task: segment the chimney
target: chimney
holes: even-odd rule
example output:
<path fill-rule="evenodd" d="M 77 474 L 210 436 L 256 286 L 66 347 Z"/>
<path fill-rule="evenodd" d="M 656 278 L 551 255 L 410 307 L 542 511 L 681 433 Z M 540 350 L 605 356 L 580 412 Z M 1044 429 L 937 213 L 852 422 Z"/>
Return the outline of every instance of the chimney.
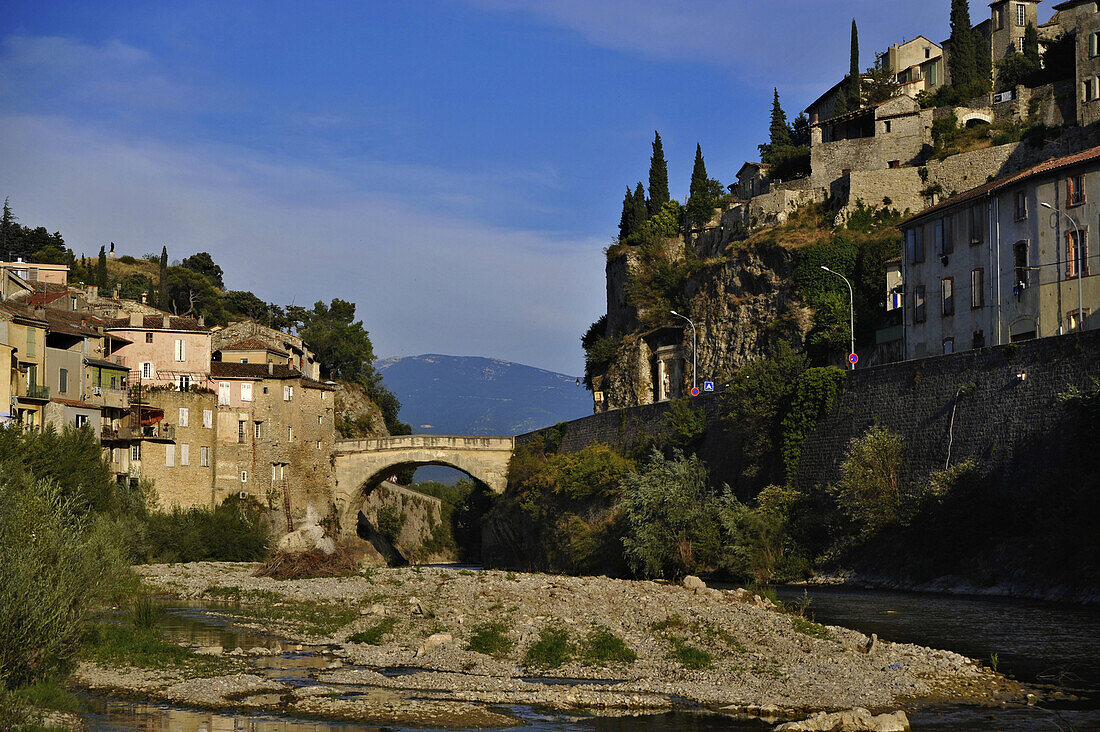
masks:
<path fill-rule="evenodd" d="M 117 301 L 118 300 L 120 299 L 120 287 L 116 286 L 113 299 Z"/>
<path fill-rule="evenodd" d="M 141 295 L 141 304 L 145 305 L 146 303 L 147 305 L 147 297 L 148 293 L 146 292 L 142 292 Z"/>
<path fill-rule="evenodd" d="M 267 364 L 268 375 L 271 376 L 273 375 L 274 363 L 270 361 Z"/>
<path fill-rule="evenodd" d="M 45 318 L 45 309 L 40 306 L 35 306 L 34 311 L 34 315 L 36 318 L 43 319 Z"/>
<path fill-rule="evenodd" d="M 197 319 L 198 324 L 201 328 L 205 326 L 205 320 L 204 316 L 200 314 Z"/>
<path fill-rule="evenodd" d="M 162 327 L 165 329 L 171 329 L 170 315 L 166 314 L 163 316 Z"/>
<path fill-rule="evenodd" d="M 140 312 L 132 312 L 129 314 L 130 324 L 131 326 L 140 328 L 143 327 L 143 323 L 144 317 Z"/>
<path fill-rule="evenodd" d="M 94 300 L 98 298 L 98 285 L 87 285 L 86 287 L 87 295 L 88 300 Z"/>

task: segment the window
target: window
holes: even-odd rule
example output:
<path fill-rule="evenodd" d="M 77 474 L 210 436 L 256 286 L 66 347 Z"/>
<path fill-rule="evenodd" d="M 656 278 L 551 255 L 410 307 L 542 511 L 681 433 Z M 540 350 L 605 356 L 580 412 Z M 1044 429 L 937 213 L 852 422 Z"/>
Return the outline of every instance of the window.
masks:
<path fill-rule="evenodd" d="M 925 286 L 916 286 L 914 293 L 914 323 L 924 323 L 926 318 L 925 307 L 926 303 L 925 290 Z"/>
<path fill-rule="evenodd" d="M 150 362 L 143 362 L 141 365 L 141 377 L 144 379 L 153 379 L 153 364 Z"/>
<path fill-rule="evenodd" d="M 212 420 L 213 410 L 203 410 L 203 427 L 208 429 L 212 428 Z"/>
<path fill-rule="evenodd" d="M 288 427 L 288 442 L 293 442 L 293 429 L 292 427 Z"/>
<path fill-rule="evenodd" d="M 1095 90 L 1094 77 L 1090 77 L 1082 80 L 1082 102 L 1090 102 L 1096 98 Z"/>
<path fill-rule="evenodd" d="M 929 59 L 930 57 L 931 50 L 928 46 L 924 48 L 925 59 Z"/>
<path fill-rule="evenodd" d="M 888 120 L 884 122 L 884 132 L 886 133 L 890 133 L 891 131 L 891 122 L 892 121 Z"/>
<path fill-rule="evenodd" d="M 1079 330 L 1087 322 L 1090 311 L 1089 309 L 1085 309 L 1082 311 L 1074 310 L 1067 313 L 1067 326 L 1069 331 Z"/>
<path fill-rule="evenodd" d="M 247 483 L 248 478 L 248 474 L 246 470 L 242 470 L 240 474 L 240 478 L 242 483 Z"/>
<path fill-rule="evenodd" d="M 995 23 L 998 30 L 1004 28 L 1005 20 L 1005 14 L 1003 8 L 997 8 L 995 12 Z"/>
<path fill-rule="evenodd" d="M 943 341 L 943 354 L 946 355 L 952 354 L 954 349 L 954 338 L 945 338 Z"/>
<path fill-rule="evenodd" d="M 1026 192 L 1022 190 L 1014 193 L 1014 220 L 1018 221 L 1025 220 L 1027 216 Z"/>
<path fill-rule="evenodd" d="M 1023 54 L 1024 50 L 1024 41 L 1023 37 L 1019 37 L 1016 41 L 1015 45 L 1017 53 Z"/>
<path fill-rule="evenodd" d="M 937 84 L 938 64 L 934 63 L 929 66 L 928 73 L 928 86 L 934 86 Z"/>
<path fill-rule="evenodd" d="M 178 411 L 178 427 L 189 427 L 189 408 L 181 407 Z"/>
<path fill-rule="evenodd" d="M 77 298 L 75 296 L 70 298 L 70 311 L 76 311 L 78 302 Z"/>
<path fill-rule="evenodd" d="M 246 421 L 242 420 L 238 420 L 238 437 L 237 442 L 242 444 L 245 440 L 245 427 Z"/>
<path fill-rule="evenodd" d="M 320 397 L 321 401 L 325 401 L 326 397 L 326 394 L 323 390 L 320 395 Z"/>
<path fill-rule="evenodd" d="M 972 347 L 976 349 L 985 347 L 985 339 L 983 330 L 977 330 L 973 332 L 972 341 Z"/>
<path fill-rule="evenodd" d="M 1094 32 L 1089 35 L 1089 56 L 1094 57 L 1100 54 L 1100 33 Z"/>
<path fill-rule="evenodd" d="M 63 393 L 67 392 L 68 370 L 64 368 L 59 369 L 59 391 Z"/>
<path fill-rule="evenodd" d="M 317 440 L 316 445 L 317 449 L 320 450 L 322 445 L 321 444 L 321 440 Z"/>
<path fill-rule="evenodd" d="M 910 263 L 920 263 L 924 261 L 923 242 L 923 230 L 921 226 L 916 226 L 907 230 L 906 235 L 906 245 Z"/>
<path fill-rule="evenodd" d="M 209 446 L 200 446 L 200 467 L 210 467 Z"/>
<path fill-rule="evenodd" d="M 141 461 L 141 445 L 142 444 L 138 443 L 131 446 L 131 461 Z"/>
<path fill-rule="evenodd" d="M 322 415 L 318 415 L 317 420 L 319 425 L 323 424 L 323 417 Z"/>
<path fill-rule="evenodd" d="M 984 219 L 982 206 L 979 204 L 971 207 L 970 212 L 970 245 L 976 245 L 981 244 L 984 239 L 983 235 L 984 229 Z"/>
<path fill-rule="evenodd" d="M 189 390 L 191 384 L 190 375 L 182 374 L 178 376 L 177 383 L 179 391 L 183 392 Z"/>
<path fill-rule="evenodd" d="M 283 397 L 284 401 L 292 401 L 293 395 L 293 386 L 285 385 L 283 391 Z"/>
<path fill-rule="evenodd" d="M 180 445 L 180 466 L 189 466 L 189 444 L 185 443 Z"/>
<path fill-rule="evenodd" d="M 153 343 L 153 333 L 151 332 L 146 332 L 145 335 L 145 342 L 148 343 Z"/>
<path fill-rule="evenodd" d="M 88 418 L 87 415 L 81 414 L 77 414 L 75 417 L 75 425 L 77 429 L 87 426 L 88 422 Z"/>
<path fill-rule="evenodd" d="M 1027 24 L 1026 7 L 1023 3 L 1015 3 L 1016 19 L 1016 26 L 1024 26 Z"/>
<path fill-rule="evenodd" d="M 950 316 L 954 314 L 953 283 L 953 277 L 949 277 L 941 279 L 941 291 L 942 313 L 944 317 Z"/>
<path fill-rule="evenodd" d="M 172 468 L 175 464 L 175 445 L 169 442 L 165 447 L 165 465 Z"/>
<path fill-rule="evenodd" d="M 1066 230 L 1066 278 L 1072 278 L 1089 275 L 1087 245 L 1087 228 L 1080 231 Z"/>
<path fill-rule="evenodd" d="M 254 424 L 254 439 L 258 440 L 262 439 L 262 422 L 257 420 Z"/>
<path fill-rule="evenodd" d="M 38 281 L 39 277 L 39 271 L 37 267 L 31 267 L 27 269 L 28 275 L 27 279 L 30 281 Z"/>
<path fill-rule="evenodd" d="M 1030 283 L 1030 270 L 1028 265 L 1029 255 L 1029 246 L 1027 241 L 1019 241 L 1014 246 L 1014 258 L 1016 289 L 1020 291 L 1028 287 Z"/>
<path fill-rule="evenodd" d="M 218 406 L 228 406 L 230 403 L 230 388 L 231 386 L 229 382 L 219 382 L 218 389 Z"/>
<path fill-rule="evenodd" d="M 240 386 L 240 397 L 242 401 L 252 401 L 252 394 L 253 384 L 250 382 L 242 382 Z"/>
<path fill-rule="evenodd" d="M 933 222 L 933 228 L 934 250 L 939 255 L 944 255 L 944 222 L 942 218 Z"/>
<path fill-rule="evenodd" d="M 245 364 L 249 363 L 249 361 L 247 357 L 243 357 L 240 359 L 240 363 Z"/>
<path fill-rule="evenodd" d="M 185 342 L 180 339 L 175 339 L 175 359 L 177 362 L 181 362 L 185 360 Z"/>
<path fill-rule="evenodd" d="M 980 268 L 976 268 L 971 271 L 971 278 L 970 282 L 971 292 L 971 309 L 978 309 L 984 307 L 984 269 Z"/>

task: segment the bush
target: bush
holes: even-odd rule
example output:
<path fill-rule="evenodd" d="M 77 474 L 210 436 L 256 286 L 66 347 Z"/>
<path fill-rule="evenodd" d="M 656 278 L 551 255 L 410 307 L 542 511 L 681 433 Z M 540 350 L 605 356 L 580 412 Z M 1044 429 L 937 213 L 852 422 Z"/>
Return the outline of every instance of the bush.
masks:
<path fill-rule="evenodd" d="M 376 516 L 377 529 L 379 533 L 384 539 L 392 544 L 397 540 L 405 521 L 405 515 L 397 506 L 385 506 L 378 509 Z"/>
<path fill-rule="evenodd" d="M 533 668 L 548 669 L 557 668 L 570 661 L 575 653 L 575 648 L 569 639 L 569 631 L 563 627 L 548 626 L 540 629 L 538 640 L 528 648 L 524 656 L 524 665 Z"/>
<path fill-rule="evenodd" d="M 707 428 L 706 415 L 702 407 L 695 407 L 690 399 L 682 398 L 672 402 L 664 420 L 664 424 L 661 436 L 661 441 L 665 447 L 685 453 L 694 453 L 706 433 Z"/>
<path fill-rule="evenodd" d="M 781 424 L 782 438 L 782 452 L 787 480 L 792 480 L 798 466 L 803 441 L 812 431 L 821 417 L 828 412 L 845 379 L 845 372 L 835 367 L 812 367 L 799 375 L 794 384 L 790 407 Z"/>
<path fill-rule="evenodd" d="M 902 515 L 903 495 L 903 469 L 905 446 L 902 437 L 874 424 L 860 437 L 852 439 L 841 467 L 841 481 L 832 489 L 838 506 L 861 537 L 873 536 L 888 526 L 898 522 Z"/>
<path fill-rule="evenodd" d="M 359 643 L 373 645 L 380 645 L 385 635 L 391 634 L 398 623 L 398 619 L 394 617 L 386 617 L 375 623 L 365 630 L 353 634 L 348 637 L 348 642 L 353 643 Z"/>
<path fill-rule="evenodd" d="M 124 255 L 119 257 L 119 261 L 124 264 L 129 264 L 131 265 L 136 263 L 138 261 L 132 256 L 128 255 Z"/>
<path fill-rule="evenodd" d="M 677 453 L 670 461 L 655 450 L 641 470 L 627 475 L 622 482 L 623 501 L 622 506 L 627 526 L 623 544 L 627 559 L 635 573 L 649 577 L 680 577 L 699 568 L 716 566 L 721 552 L 721 530 L 718 516 L 719 500 L 707 489 L 705 468 L 697 457 L 686 458 Z"/>
<path fill-rule="evenodd" d="M 498 658 L 502 658 L 508 655 L 512 648 L 514 642 L 506 635 L 507 627 L 501 622 L 482 623 L 475 627 L 466 648 L 468 650 Z"/>
<path fill-rule="evenodd" d="M 147 537 L 143 550 L 148 560 L 163 562 L 227 561 L 245 562 L 263 560 L 268 551 L 269 528 L 262 518 L 257 505 L 231 496 L 221 505 L 212 509 L 199 507 L 184 510 L 175 506 L 171 512 L 150 514 L 148 518 Z"/>
<path fill-rule="evenodd" d="M 590 630 L 585 639 L 581 652 L 584 662 L 589 665 L 629 664 L 634 662 L 637 658 L 637 654 L 620 638 L 614 635 L 607 627 L 597 626 Z"/>
<path fill-rule="evenodd" d="M 65 496 L 61 487 L 44 481 L 34 482 L 25 477 L 15 481 L 6 476 L 0 479 L 0 585 L 0 687 L 13 688 L 69 672 L 79 647 L 84 625 L 103 603 L 118 596 L 131 582 L 124 549 L 107 519 L 82 514 L 78 499 Z"/>
<path fill-rule="evenodd" d="M 728 538 L 726 546 L 726 568 L 735 576 L 747 578 L 758 584 L 797 579 L 809 573 L 809 563 L 804 554 L 804 549 L 792 534 L 792 523 L 797 509 L 804 497 L 791 487 L 771 485 L 763 489 L 754 500 L 752 507 L 743 504 L 732 497 L 728 498 L 720 515 Z"/>

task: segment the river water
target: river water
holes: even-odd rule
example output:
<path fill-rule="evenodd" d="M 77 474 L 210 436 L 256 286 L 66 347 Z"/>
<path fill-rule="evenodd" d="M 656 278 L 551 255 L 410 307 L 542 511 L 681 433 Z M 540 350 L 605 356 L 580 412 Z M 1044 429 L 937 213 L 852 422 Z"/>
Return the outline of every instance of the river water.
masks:
<path fill-rule="evenodd" d="M 1100 730 L 1100 613 L 1097 609 L 1021 600 L 822 588 L 780 587 L 776 590 L 783 600 L 796 600 L 806 591 L 810 599 L 810 612 L 818 622 L 849 627 L 895 642 L 908 642 L 955 651 L 989 664 L 994 653 L 1000 670 L 1022 681 L 1044 685 L 1042 703 L 1030 708 L 1009 707 L 999 708 L 955 706 L 918 709 L 909 715 L 914 730 Z M 215 712 L 120 699 L 107 695 L 85 694 L 91 712 L 84 716 L 90 730 L 170 730 L 174 732 L 205 732 L 247 730 L 254 732 L 295 732 L 401 730 L 406 728 L 347 725 L 248 712 Z M 316 649 L 302 648 L 234 627 L 200 605 L 170 608 L 162 627 L 173 637 L 186 639 L 195 645 L 221 645 L 226 648 L 279 647 L 284 654 L 256 660 L 256 672 L 295 685 L 311 683 L 310 677 L 329 662 Z M 524 721 L 517 730 L 568 732 L 653 732 L 770 729 L 760 720 L 737 720 L 724 716 L 686 711 L 640 717 L 596 718 L 514 707 L 507 709 Z"/>

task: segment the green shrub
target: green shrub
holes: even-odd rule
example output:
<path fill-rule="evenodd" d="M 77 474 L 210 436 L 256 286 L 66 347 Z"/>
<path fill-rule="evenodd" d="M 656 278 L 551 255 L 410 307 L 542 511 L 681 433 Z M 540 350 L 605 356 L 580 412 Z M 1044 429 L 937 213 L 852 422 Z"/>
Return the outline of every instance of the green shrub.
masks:
<path fill-rule="evenodd" d="M 634 663 L 638 655 L 620 638 L 616 636 L 607 628 L 603 626 L 596 626 L 589 631 L 582 646 L 581 655 L 585 663 L 589 665 L 627 664 Z"/>
<path fill-rule="evenodd" d="M 830 408 L 845 379 L 845 372 L 835 367 L 811 367 L 799 375 L 794 384 L 790 407 L 781 424 L 782 438 L 782 451 L 786 476 L 788 480 L 792 480 L 798 466 L 803 441 L 813 431 L 818 421 Z"/>
<path fill-rule="evenodd" d="M 16 481 L 5 475 L 0 478 L 0 587 L 0 687 L 14 688 L 69 672 L 79 647 L 84 624 L 104 604 L 132 586 L 124 549 L 107 519 L 81 514 L 78 497 L 65 497 L 61 487 L 45 482 L 34 482 L 24 475 Z"/>
<path fill-rule="evenodd" d="M 721 552 L 721 529 L 718 514 L 720 500 L 707 489 L 705 467 L 697 457 L 684 458 L 679 452 L 669 461 L 655 450 L 641 470 L 629 474 L 622 481 L 622 507 L 627 525 L 623 543 L 625 554 L 632 568 L 636 573 L 649 577 L 680 577 L 700 567 L 716 566 Z"/>
<path fill-rule="evenodd" d="M 833 490 L 838 506 L 859 535 L 867 537 L 877 534 L 886 527 L 899 521 L 902 514 L 905 444 L 900 436 L 874 424 L 861 436 L 851 441 L 841 468 L 841 479 Z"/>
<path fill-rule="evenodd" d="M 497 658 L 507 657 L 515 642 L 507 636 L 507 627 L 503 622 L 493 622 L 483 623 L 473 628 L 473 632 L 465 649 Z"/>
<path fill-rule="evenodd" d="M 669 656 L 686 668 L 694 670 L 701 670 L 709 668 L 713 665 L 713 657 L 711 653 L 692 645 L 680 638 L 668 638 L 671 648 Z"/>
<path fill-rule="evenodd" d="M 382 537 L 392 544 L 396 541 L 399 536 L 405 521 L 406 516 L 397 506 L 385 506 L 377 510 L 376 518 L 377 530 Z"/>
<path fill-rule="evenodd" d="M 804 549 L 792 534 L 792 521 L 797 507 L 804 498 L 797 490 L 786 486 L 771 485 L 764 488 L 755 498 L 751 507 L 744 505 L 731 496 L 727 498 L 720 515 L 726 535 L 726 569 L 735 576 L 748 578 L 759 584 L 797 579 L 808 574 L 809 563 L 804 554 Z"/>
<path fill-rule="evenodd" d="M 135 628 L 148 629 L 157 627 L 163 619 L 165 615 L 164 607 L 147 595 L 141 595 L 135 600 L 131 612 L 131 623 Z"/>
<path fill-rule="evenodd" d="M 348 642 L 353 643 L 359 643 L 373 645 L 380 645 L 384 637 L 392 632 L 398 623 L 398 619 L 394 617 L 384 617 L 365 630 L 353 634 L 348 637 Z"/>
<path fill-rule="evenodd" d="M 219 561 L 261 561 L 268 552 L 269 528 L 262 518 L 258 505 L 240 500 L 233 495 L 221 505 L 214 508 L 193 507 L 185 510 L 175 506 L 170 513 L 151 513 L 148 518 L 147 535 L 144 551 L 148 560 L 166 562 Z"/>
<path fill-rule="evenodd" d="M 798 616 L 793 616 L 791 619 L 792 626 L 795 631 L 808 636 L 824 640 L 831 640 L 831 635 L 825 626 Z"/>
<path fill-rule="evenodd" d="M 693 453 L 706 434 L 707 427 L 706 414 L 702 407 L 695 407 L 690 399 L 684 398 L 672 402 L 665 417 L 660 439 L 664 446 L 685 453 Z"/>
<path fill-rule="evenodd" d="M 569 632 L 566 628 L 558 626 L 548 626 L 539 630 L 539 639 L 526 650 L 524 657 L 524 665 L 532 668 L 547 669 L 557 668 L 570 661 L 576 650 L 569 638 Z"/>

